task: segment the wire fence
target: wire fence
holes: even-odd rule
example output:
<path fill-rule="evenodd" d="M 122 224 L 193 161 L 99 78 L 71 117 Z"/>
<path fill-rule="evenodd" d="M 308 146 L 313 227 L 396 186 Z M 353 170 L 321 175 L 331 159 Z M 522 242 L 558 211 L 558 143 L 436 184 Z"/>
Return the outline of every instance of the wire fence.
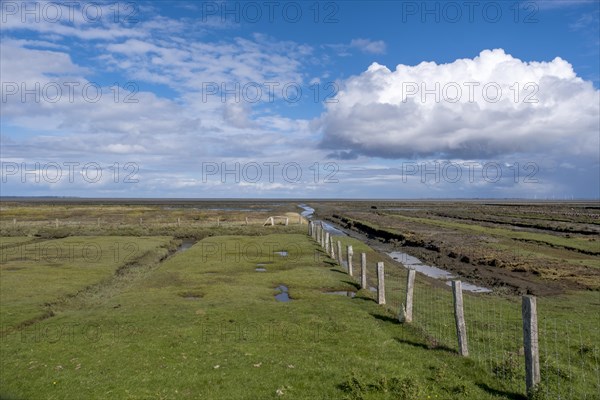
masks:
<path fill-rule="evenodd" d="M 464 313 L 465 339 L 469 357 L 498 381 L 505 392 L 537 399 L 584 400 L 600 399 L 600 316 L 598 312 L 590 314 L 589 310 L 578 312 L 577 304 L 559 306 L 573 309 L 567 311 L 570 318 L 564 318 L 565 309 L 557 311 L 552 299 L 540 299 L 534 318 L 535 332 L 526 341 L 524 325 L 532 322 L 523 311 L 525 298 L 508 294 L 508 289 L 500 287 L 494 287 L 496 293 L 477 293 L 461 290 L 462 309 Z M 399 322 L 409 323 L 422 332 L 429 347 L 443 349 L 460 354 L 457 308 L 453 288 L 446 282 L 429 278 L 417 271 L 412 292 L 412 300 L 407 297 L 409 268 L 389 262 L 384 265 L 384 281 L 381 287 L 378 278 L 376 265 L 385 258 L 373 254 L 374 260 L 367 260 L 367 284 L 376 299 L 378 290 L 384 289 L 385 301 L 382 306 L 398 316 Z M 336 258 L 342 267 L 348 271 L 346 247 L 351 244 L 364 250 L 367 246 L 347 237 L 330 236 L 335 251 L 338 240 L 343 244 L 342 259 Z M 361 253 L 356 251 L 353 257 L 353 277 L 360 283 Z M 324 231 L 322 226 L 313 221 L 309 225 L 309 232 L 316 240 Z M 533 384 L 527 385 L 527 373 L 529 367 Z M 526 353 L 532 354 L 533 359 L 526 363 Z M 412 301 L 412 314 L 406 308 Z M 407 321 L 407 311 L 410 315 Z"/>

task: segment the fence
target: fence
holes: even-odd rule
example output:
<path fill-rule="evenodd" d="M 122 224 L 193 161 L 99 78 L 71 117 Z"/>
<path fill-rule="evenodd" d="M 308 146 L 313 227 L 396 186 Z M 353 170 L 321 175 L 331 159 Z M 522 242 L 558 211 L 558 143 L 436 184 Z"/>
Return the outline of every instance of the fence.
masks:
<path fill-rule="evenodd" d="M 335 241 L 336 255 L 335 260 L 360 283 L 360 287 L 374 293 L 377 302 L 398 316 L 399 322 L 411 325 L 422 332 L 430 347 L 445 349 L 474 360 L 486 371 L 497 379 L 507 395 L 525 395 L 537 399 L 600 399 L 600 315 L 577 315 L 576 304 L 570 318 L 558 317 L 551 312 L 549 302 L 530 296 L 517 296 L 472 293 L 462 290 L 461 281 L 452 281 L 450 286 L 442 281 L 430 279 L 413 270 L 382 262 L 368 262 L 365 252 L 354 255 L 350 264 L 347 250 L 341 249 L 341 237 L 327 235 L 322 225 L 309 221 L 308 233 L 318 242 L 321 237 L 330 236 L 330 247 Z"/>
<path fill-rule="evenodd" d="M 306 217 L 290 214 L 286 216 L 271 216 L 265 217 L 257 216 L 234 218 L 229 218 L 217 216 L 180 217 L 159 216 L 138 217 L 127 214 L 105 214 L 101 217 L 93 217 L 76 215 L 69 218 L 39 219 L 21 219 L 13 218 L 0 220 L 0 224 L 6 228 L 15 227 L 51 227 L 55 228 L 64 227 L 110 227 L 127 226 L 180 227 L 184 226 L 193 227 L 238 226 L 256 225 L 261 226 L 286 225 L 300 225 L 308 223 Z"/>

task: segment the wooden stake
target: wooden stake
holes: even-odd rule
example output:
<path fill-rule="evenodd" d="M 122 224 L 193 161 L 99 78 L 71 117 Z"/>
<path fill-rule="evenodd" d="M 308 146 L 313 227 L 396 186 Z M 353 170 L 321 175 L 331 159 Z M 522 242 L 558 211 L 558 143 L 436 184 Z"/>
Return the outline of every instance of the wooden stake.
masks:
<path fill-rule="evenodd" d="M 367 268 L 366 253 L 361 253 L 361 289 L 367 289 Z"/>
<path fill-rule="evenodd" d="M 403 322 L 407 323 L 411 323 L 413 319 L 413 301 L 414 283 L 416 271 L 412 269 L 408 270 L 407 281 L 406 297 L 405 301 L 406 301 L 403 312 Z"/>
<path fill-rule="evenodd" d="M 468 348 L 466 327 L 464 315 L 463 304 L 462 288 L 461 281 L 452 281 L 452 285 L 454 304 L 454 310 L 459 350 L 459 355 L 466 357 L 469 355 Z"/>
<path fill-rule="evenodd" d="M 536 298 L 533 296 L 523 296 L 522 299 L 523 338 L 525 354 L 526 386 L 528 395 L 531 396 L 534 392 L 536 387 L 540 381 L 539 348 L 538 335 L 537 312 Z"/>
<path fill-rule="evenodd" d="M 353 249 L 351 245 L 348 245 L 347 248 L 347 256 L 348 268 L 348 272 L 350 276 L 353 276 L 352 258 L 353 254 Z"/>
<path fill-rule="evenodd" d="M 377 290 L 378 296 L 378 304 L 384 304 L 386 303 L 385 298 L 385 293 L 384 272 L 384 263 L 382 262 L 378 262 L 377 265 L 377 274 L 378 286 Z"/>

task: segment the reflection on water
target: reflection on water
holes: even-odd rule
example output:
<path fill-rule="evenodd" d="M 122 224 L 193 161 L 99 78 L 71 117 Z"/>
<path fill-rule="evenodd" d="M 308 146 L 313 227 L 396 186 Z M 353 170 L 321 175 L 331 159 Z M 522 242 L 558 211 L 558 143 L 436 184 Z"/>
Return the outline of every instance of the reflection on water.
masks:
<path fill-rule="evenodd" d="M 330 235 L 341 236 L 347 236 L 344 232 L 336 228 L 330 224 L 326 222 L 322 221 L 320 221 L 323 225 L 323 227 L 325 231 L 330 233 Z"/>
<path fill-rule="evenodd" d="M 187 250 L 193 246 L 196 242 L 196 240 L 194 239 L 184 239 L 177 249 L 176 252 L 177 253 L 183 252 Z"/>
<path fill-rule="evenodd" d="M 279 291 L 279 293 L 275 295 L 275 299 L 278 301 L 283 302 L 288 302 L 292 299 L 289 298 L 288 287 L 284 285 L 280 285 L 275 289 Z"/>
<path fill-rule="evenodd" d="M 329 223 L 319 220 L 312 220 L 316 224 L 322 224 L 325 231 L 330 233 L 330 235 L 342 236 L 346 236 L 346 234 Z M 301 214 L 302 216 L 311 219 L 315 210 L 309 206 L 305 204 L 300 204 L 297 206 L 305 210 Z"/>
<path fill-rule="evenodd" d="M 305 210 L 300 215 L 306 218 L 311 218 L 315 210 L 307 205 L 303 204 L 300 204 L 299 207 Z"/>
<path fill-rule="evenodd" d="M 423 264 L 421 260 L 415 257 L 399 251 L 393 251 L 395 252 L 386 253 L 392 258 L 400 262 L 408 269 L 413 269 L 429 277 L 437 279 L 446 280 L 458 278 L 449 272 L 438 267 Z M 467 282 L 462 282 L 462 289 L 466 291 L 481 293 L 487 293 L 492 291 L 490 289 L 472 284 Z M 446 282 L 447 285 L 451 285 L 451 282 Z"/>

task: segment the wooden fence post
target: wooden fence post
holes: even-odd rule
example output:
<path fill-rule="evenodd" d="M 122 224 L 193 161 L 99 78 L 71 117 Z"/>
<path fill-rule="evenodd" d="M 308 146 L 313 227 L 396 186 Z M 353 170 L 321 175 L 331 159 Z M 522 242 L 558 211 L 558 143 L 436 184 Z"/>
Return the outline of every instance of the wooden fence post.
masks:
<path fill-rule="evenodd" d="M 55 219 L 55 225 L 58 229 L 59 225 L 59 220 L 57 219 Z"/>
<path fill-rule="evenodd" d="M 407 279 L 406 296 L 405 303 L 403 311 L 403 322 L 407 323 L 411 323 L 413 319 L 413 303 L 414 283 L 415 279 L 416 271 L 410 268 L 408 271 Z"/>
<path fill-rule="evenodd" d="M 384 263 L 382 262 L 378 262 L 377 265 L 377 276 L 378 286 L 377 290 L 378 298 L 378 304 L 385 304 L 385 293 L 384 272 Z"/>
<path fill-rule="evenodd" d="M 367 289 L 367 270 L 366 253 L 361 253 L 361 289 Z"/>
<path fill-rule="evenodd" d="M 316 224 L 315 227 L 315 239 L 320 245 L 320 229 L 319 225 Z"/>
<path fill-rule="evenodd" d="M 181 225 L 181 221 L 179 216 L 177 219 L 177 224 L 179 228 Z"/>
<path fill-rule="evenodd" d="M 350 276 L 353 276 L 353 268 L 352 263 L 353 249 L 351 245 L 348 245 L 347 248 L 347 256 L 348 268 L 348 272 Z"/>
<path fill-rule="evenodd" d="M 330 244 L 330 255 L 333 260 L 336 260 L 335 248 L 333 240 L 333 234 L 330 239 L 331 239 Z"/>
<path fill-rule="evenodd" d="M 464 315 L 463 303 L 462 288 L 461 281 L 452 281 L 452 285 L 454 304 L 454 310 L 455 318 L 459 349 L 459 355 L 466 357 L 469 355 L 468 348 L 466 327 Z"/>
<path fill-rule="evenodd" d="M 340 241 L 338 239 L 337 244 L 338 264 L 341 266 L 342 266 L 343 261 L 342 246 Z"/>
<path fill-rule="evenodd" d="M 329 232 L 325 232 L 325 253 L 327 253 L 327 255 L 330 255 L 330 249 L 329 251 L 330 241 L 330 236 Z"/>
<path fill-rule="evenodd" d="M 528 397 L 532 395 L 540 381 L 539 349 L 538 334 L 536 297 L 532 296 L 523 296 L 522 299 L 523 338 L 525 355 L 526 384 Z"/>

